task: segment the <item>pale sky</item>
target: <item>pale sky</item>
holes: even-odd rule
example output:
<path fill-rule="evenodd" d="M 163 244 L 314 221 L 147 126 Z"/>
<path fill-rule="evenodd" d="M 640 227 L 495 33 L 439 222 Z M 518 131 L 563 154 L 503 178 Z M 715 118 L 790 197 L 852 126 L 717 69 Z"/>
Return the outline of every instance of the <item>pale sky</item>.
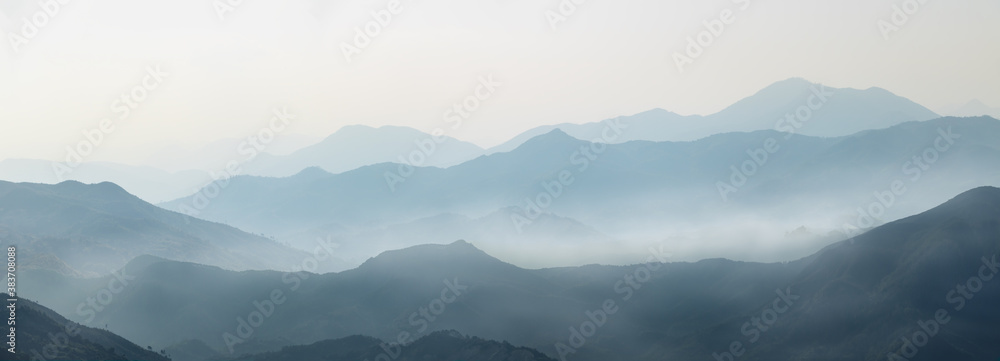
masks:
<path fill-rule="evenodd" d="M 153 150 L 170 145 L 200 146 L 222 138 L 245 137 L 265 127 L 274 107 L 283 107 L 297 116 L 286 132 L 320 138 L 350 124 L 410 126 L 427 132 L 445 126 L 444 112 L 474 93 L 480 77 L 491 76 L 502 85 L 457 129 L 446 128 L 446 134 L 484 146 L 496 145 L 536 125 L 570 122 L 582 123 L 659 108 L 683 114 L 711 114 L 774 82 L 796 76 L 835 87 L 882 87 L 933 109 L 975 99 L 1000 108 L 1000 2 L 993 0 L 927 1 L 885 40 L 877 25 L 880 18 L 891 22 L 894 3 L 903 6 L 904 1 L 870 0 L 752 0 L 744 11 L 744 1 L 586 0 L 553 29 L 545 12 L 558 9 L 560 0 L 402 0 L 401 9 L 349 64 L 341 50 L 341 42 L 353 42 L 355 30 L 372 20 L 371 12 L 385 10 L 389 1 L 244 0 L 221 20 L 211 0 L 72 0 L 60 5 L 54 16 L 35 15 L 43 10 L 36 0 L 2 0 L 0 20 L 0 158 L 62 159 L 66 146 L 80 142 L 83 130 L 97 127 L 100 119 L 119 116 L 111 109 L 121 94 L 142 83 L 148 68 L 158 66 L 169 75 L 110 134 L 91 159 L 137 163 Z M 725 9 L 732 9 L 735 20 L 680 74 L 671 55 L 684 52 L 688 36 L 695 37 Z M 15 53 L 10 36 L 21 35 L 25 17 L 48 21 Z"/>

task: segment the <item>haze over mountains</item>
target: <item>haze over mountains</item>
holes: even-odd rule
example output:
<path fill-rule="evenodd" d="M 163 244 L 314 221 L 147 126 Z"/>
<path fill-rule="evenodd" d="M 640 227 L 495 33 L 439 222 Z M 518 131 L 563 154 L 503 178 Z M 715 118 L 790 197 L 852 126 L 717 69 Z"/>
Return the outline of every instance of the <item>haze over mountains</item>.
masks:
<path fill-rule="evenodd" d="M 41 268 L 55 270 L 65 274 L 93 276 L 107 274 L 123 266 L 135 257 L 146 254 L 213 265 L 235 270 L 260 269 L 289 270 L 309 254 L 296 250 L 260 236 L 255 236 L 225 225 L 209 222 L 168 211 L 149 204 L 126 192 L 115 184 L 106 182 L 90 185 L 69 181 L 54 185 L 0 182 L 0 232 L 6 244 L 16 244 L 22 253 L 20 266 L 24 268 Z"/>
<path fill-rule="evenodd" d="M 110 164 L 106 162 L 87 162 L 69 172 L 54 172 L 55 162 L 32 160 L 0 160 L 0 179 L 53 184 L 63 180 L 76 180 L 88 183 L 110 180 L 149 202 L 158 203 L 190 195 L 213 180 L 209 173 L 224 177 L 226 164 L 236 160 L 242 165 L 239 174 L 277 177 L 291 176 L 309 167 L 319 167 L 331 173 L 341 173 L 363 166 L 386 162 L 407 163 L 418 166 L 450 167 L 486 154 L 511 151 L 527 140 L 557 128 L 576 138 L 591 141 L 602 137 L 604 122 L 548 125 L 528 130 L 506 142 L 487 150 L 447 136 L 434 136 L 408 127 L 386 126 L 375 128 L 360 125 L 345 127 L 315 144 L 296 149 L 279 135 L 260 150 L 250 148 L 246 139 L 226 139 L 215 142 L 196 152 L 177 149 L 165 150 L 141 165 Z M 864 130 L 884 128 L 904 122 L 933 119 L 939 116 L 924 107 L 879 88 L 862 90 L 828 88 L 796 77 L 775 83 L 715 114 L 683 116 L 660 109 L 618 118 L 619 122 L 631 130 L 605 143 L 619 143 L 635 140 L 664 141 L 691 141 L 726 132 L 748 132 L 768 129 L 824 137 L 844 136 Z M 793 123 L 776 124 L 789 113 L 793 113 L 800 107 L 809 107 L 811 99 L 813 107 L 820 106 L 809 118 L 807 126 L 796 127 Z M 312 138 L 289 134 L 290 139 L 306 142 Z M 291 152 L 286 155 L 273 155 L 269 152 Z M 430 146 L 426 140 L 438 139 Z M 411 159 L 414 152 L 421 154 Z M 154 170 L 147 167 L 166 169 Z"/>
<path fill-rule="evenodd" d="M 68 320 L 50 309 L 24 298 L 20 298 L 16 306 L 18 337 L 19 352 L 12 354 L 4 352 L 4 360 L 74 359 L 85 360 L 119 360 L 126 359 L 158 361 L 167 361 L 171 359 L 135 344 L 106 330 L 97 329 L 78 324 Z M 11 298 L 5 293 L 0 293 L 4 300 Z"/>
<path fill-rule="evenodd" d="M 248 164 L 245 174 L 279 177 L 289 176 L 311 167 L 319 167 L 329 172 L 340 173 L 371 164 L 387 162 L 405 163 L 410 152 L 421 147 L 427 147 L 425 153 L 433 153 L 426 157 L 425 166 L 446 167 L 458 164 L 481 155 L 485 151 L 476 145 L 445 136 L 435 137 L 408 127 L 385 126 L 377 128 L 359 125 L 345 127 L 314 145 L 306 147 L 286 156 L 272 156 L 268 154 L 262 154 L 261 159 Z"/>
<path fill-rule="evenodd" d="M 540 126 L 492 149 L 403 127 L 348 126 L 318 142 L 276 156 L 263 151 L 252 157 L 220 140 L 211 158 L 236 160 L 241 171 L 220 176 L 207 159 L 190 171 L 94 162 L 74 167 L 69 181 L 60 181 L 52 161 L 0 160 L 0 180 L 0 242 L 18 247 L 18 295 L 38 302 L 21 301 L 26 317 L 39 326 L 25 331 L 26 347 L 41 350 L 49 345 L 43 336 L 75 323 L 95 328 L 59 347 L 59 358 L 211 360 L 438 359 L 513 360 L 845 360 L 924 359 L 990 359 L 1000 355 L 999 287 L 990 283 L 1000 246 L 1000 120 L 988 116 L 944 117 L 882 89 L 831 89 L 796 78 L 776 83 L 712 116 L 682 116 L 660 109 L 593 123 Z M 920 329 L 933 340 L 910 353 Z"/>
<path fill-rule="evenodd" d="M 248 144 L 246 136 L 220 139 L 203 146 L 179 145 L 168 146 L 158 150 L 145 159 L 142 164 L 172 172 L 179 172 L 189 170 L 216 171 L 230 160 L 241 159 L 246 156 L 240 153 L 241 148 L 245 150 Z M 263 151 L 271 155 L 286 155 L 318 142 L 324 138 L 317 135 L 283 132 L 280 137 L 276 137 L 266 144 Z"/>
<path fill-rule="evenodd" d="M 881 89 L 832 89 L 797 78 L 775 83 L 714 115 L 684 117 L 661 110 L 595 123 L 538 127 L 490 151 L 449 137 L 436 137 L 405 127 L 348 126 L 318 143 L 279 157 L 263 152 L 239 165 L 241 174 L 293 175 L 283 178 L 240 176 L 210 184 L 208 172 L 225 179 L 233 174 L 201 170 L 169 173 L 149 167 L 87 162 L 65 176 L 89 183 L 112 181 L 144 199 L 165 200 L 184 195 L 160 206 L 194 217 L 232 225 L 310 252 L 321 238 L 339 244 L 339 260 L 328 264 L 331 271 L 353 266 L 382 251 L 451 239 L 476 239 L 483 249 L 526 267 L 568 266 L 584 263 L 624 263 L 640 257 L 646 245 L 670 239 L 689 261 L 714 256 L 761 261 L 773 261 L 803 256 L 843 236 L 844 232 L 923 211 L 950 195 L 978 185 L 1000 185 L 996 158 L 997 121 L 989 118 L 939 118 L 926 108 Z M 0 160 L 0 174 L 16 181 L 57 183 L 54 162 L 23 160 Z M 863 209 L 873 201 L 872 195 L 898 179 L 913 179 L 907 190 L 924 196 L 913 200 L 902 194 L 883 213 L 871 218 Z M 905 163 L 934 144 L 941 131 L 949 129 L 961 138 L 948 139 L 949 150 L 935 155 L 934 165 Z M 45 252 L 44 262 L 71 272 L 108 272 L 63 259 L 71 256 Z M 233 269 L 262 268 L 262 262 L 210 257 L 215 265 Z M 145 250 L 129 249 L 112 258 L 115 268 Z M 222 153 L 235 141 L 219 142 L 211 154 Z M 422 164 L 408 171 L 413 154 L 418 154 Z M 772 138 L 776 152 L 759 153 Z M 238 145 L 230 152 L 234 159 L 243 159 Z M 157 255 L 179 257 L 168 248 Z M 295 263 L 285 258 L 282 268 Z"/>
<path fill-rule="evenodd" d="M 89 184 L 93 183 L 112 182 L 149 202 L 160 202 L 190 195 L 192 191 L 204 186 L 211 178 L 206 171 L 184 171 L 172 173 L 148 166 L 133 166 L 115 163 L 101 162 L 85 162 L 74 168 L 62 168 L 62 163 L 42 160 L 18 159 L 0 159 L 0 179 L 11 182 L 21 182 L 55 184 L 68 180 L 73 180 Z"/>
<path fill-rule="evenodd" d="M 684 247 L 689 261 L 716 254 L 738 259 L 771 261 L 804 256 L 831 242 L 828 233 L 838 231 L 834 237 L 842 237 L 845 223 L 860 229 L 925 210 L 957 193 L 979 185 L 1000 185 L 1000 158 L 1000 120 L 984 118 L 943 118 L 922 122 L 909 122 L 885 129 L 868 131 L 846 137 L 818 138 L 767 131 L 722 134 L 691 142 L 633 142 L 603 145 L 577 140 L 558 129 L 530 140 L 511 152 L 490 155 L 448 168 L 416 168 L 408 178 L 399 177 L 402 167 L 388 162 L 334 175 L 315 169 L 287 178 L 238 177 L 230 180 L 227 189 L 198 211 L 199 218 L 226 221 L 242 229 L 268 234 L 295 244 L 332 236 L 343 242 L 345 255 L 374 254 L 379 243 L 401 246 L 440 242 L 422 232 L 392 232 L 393 227 L 431 228 L 458 238 L 472 239 L 480 234 L 459 232 L 472 224 L 468 218 L 438 216 L 454 214 L 477 220 L 500 210 L 514 211 L 487 229 L 501 239 L 483 239 L 483 247 L 492 251 L 524 237 L 530 239 L 541 231 L 550 241 L 526 247 L 539 255 L 512 255 L 514 263 L 547 266 L 567 264 L 539 264 L 549 242 L 573 243 L 581 232 L 594 234 L 610 247 L 593 247 L 593 254 L 618 255 L 634 251 L 613 240 L 626 240 L 643 245 L 665 239 L 689 238 L 687 243 L 674 239 L 675 247 Z M 907 189 L 884 200 L 884 208 L 871 218 L 865 210 L 897 180 Z M 569 219 L 566 237 L 559 237 L 546 222 L 533 222 L 537 213 Z M 813 234 L 812 240 L 782 240 L 784 235 L 804 226 Z M 197 195 L 161 205 L 180 212 L 196 203 Z M 779 148 L 773 153 L 763 149 L 770 139 Z M 602 147 L 603 152 L 582 153 Z"/>
<path fill-rule="evenodd" d="M 965 117 L 972 116 L 980 116 L 984 115 L 993 117 L 994 118 L 1000 118 L 1000 108 L 995 107 L 991 107 L 978 100 L 972 100 L 965 104 L 947 107 L 941 109 L 941 114 L 952 116 L 961 116 Z"/>
<path fill-rule="evenodd" d="M 629 127 L 630 132 L 612 140 L 602 140 L 609 143 L 619 143 L 635 140 L 664 141 L 695 141 L 715 134 L 733 132 L 747 132 L 770 129 L 820 137 L 834 137 L 845 136 L 865 130 L 886 128 L 903 122 L 929 120 L 940 116 L 920 105 L 880 88 L 872 88 L 864 90 L 831 88 L 798 78 L 793 78 L 775 83 L 715 114 L 682 116 L 662 109 L 656 109 L 631 116 L 621 117 L 619 121 Z M 525 132 L 509 141 L 490 149 L 490 152 L 503 152 L 512 150 L 532 137 L 546 133 L 557 128 L 576 138 L 584 140 L 602 139 L 602 133 L 606 125 L 600 122 L 581 124 L 565 124 L 541 126 Z M 808 126 L 796 127 L 793 121 L 786 120 L 786 115 L 801 111 L 800 117 L 807 118 Z"/>
<path fill-rule="evenodd" d="M 0 0 L 0 140 L 0 249 L 7 253 L 0 360 L 105 361 L 1000 361 L 1000 91 L 1000 0 L 694 1 L 486 1 Z"/>
<path fill-rule="evenodd" d="M 271 315 L 246 339 L 233 345 L 235 354 L 279 351 L 282 346 L 367 334 L 391 342 L 403 331 L 415 338 L 442 329 L 534 348 L 555 358 L 570 356 L 573 360 L 627 360 L 700 359 L 729 350 L 732 342 L 742 340 L 748 360 L 794 359 L 877 360 L 901 349 L 900 337 L 907 337 L 944 311 L 949 321 L 939 325 L 931 344 L 918 351 L 928 359 L 989 359 L 1000 354 L 999 331 L 1000 315 L 994 307 L 1000 288 L 986 280 L 997 272 L 1000 234 L 1000 189 L 984 186 L 964 193 L 927 212 L 883 225 L 849 241 L 841 241 L 796 262 L 765 264 L 714 259 L 691 263 L 661 263 L 671 256 L 653 248 L 646 263 L 628 266 L 593 266 L 527 270 L 497 260 L 463 240 L 446 245 L 426 245 L 383 253 L 351 271 L 319 275 L 272 272 L 239 272 L 142 256 L 122 269 L 135 280 L 95 320 L 141 343 L 163 348 L 192 338 L 223 354 L 229 352 L 223 334 L 236 332 L 240 319 L 260 309 Z M 40 269 L 23 273 L 23 293 L 73 318 L 75 302 L 100 289 L 111 278 L 80 280 Z M 956 298 L 955 285 L 979 274 L 984 278 L 972 297 Z M 586 321 L 599 324 L 571 354 L 558 346 L 569 344 Z M 435 299 L 445 300 L 444 310 L 433 315 L 420 313 Z M 281 304 L 256 308 L 277 290 L 281 291 Z M 762 312 L 771 309 L 776 317 L 758 326 Z M 298 349 L 290 348 L 260 359 L 271 359 Z M 595 310 L 614 310 L 597 317 Z"/>

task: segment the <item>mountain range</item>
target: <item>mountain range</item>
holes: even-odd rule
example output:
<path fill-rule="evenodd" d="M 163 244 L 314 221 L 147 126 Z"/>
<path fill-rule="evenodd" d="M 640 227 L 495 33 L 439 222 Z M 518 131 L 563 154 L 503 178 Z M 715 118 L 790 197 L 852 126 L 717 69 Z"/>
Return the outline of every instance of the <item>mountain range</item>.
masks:
<path fill-rule="evenodd" d="M 134 259 L 121 272 L 135 278 L 95 319 L 116 332 L 129 335 L 136 342 L 160 348 L 196 339 L 219 353 L 227 353 L 226 333 L 242 337 L 234 346 L 234 354 L 273 353 L 263 359 L 284 359 L 304 349 L 285 347 L 363 335 L 386 341 L 415 338 L 444 330 L 534 348 L 555 359 L 608 360 L 710 359 L 734 351 L 747 360 L 798 359 L 851 360 L 881 360 L 896 352 L 910 354 L 915 332 L 932 329 L 929 343 L 919 348 L 919 359 L 993 359 L 1000 355 L 1000 315 L 992 301 L 1000 297 L 1000 287 L 988 281 L 997 273 L 1000 241 L 1000 188 L 981 187 L 963 193 L 926 212 L 889 223 L 795 261 L 769 264 L 712 259 L 692 263 L 673 262 L 662 248 L 651 249 L 646 263 L 624 266 L 586 266 L 526 270 L 491 257 L 467 242 L 419 246 L 383 253 L 353 270 L 324 274 L 233 271 L 145 256 Z M 112 279 L 79 279 L 45 270 L 24 271 L 22 294 L 66 314 Z M 259 319 L 241 334 L 240 327 L 250 318 Z"/>
<path fill-rule="evenodd" d="M 403 347 L 385 347 L 386 343 L 376 338 L 360 336 L 353 336 L 335 340 L 321 341 L 310 345 L 284 347 L 279 351 L 248 355 L 235 359 L 251 361 L 313 361 L 336 360 L 372 360 L 388 357 L 402 361 L 412 361 L 433 359 L 438 360 L 526 361 L 556 361 L 537 350 L 521 347 L 516 347 L 504 342 L 489 341 L 474 337 L 466 337 L 454 331 L 436 331 Z"/>
<path fill-rule="evenodd" d="M 610 143 L 621 143 L 634 140 L 662 141 L 694 141 L 720 133 L 774 130 L 818 137 L 840 137 L 871 129 L 887 128 L 904 122 L 928 120 L 941 117 L 925 107 L 880 88 L 858 89 L 828 87 L 798 78 L 793 78 L 775 83 L 745 98 L 714 114 L 684 116 L 661 109 L 655 109 L 634 115 L 617 118 L 613 120 L 630 130 L 614 140 L 601 139 L 608 121 L 579 124 L 564 124 L 540 126 L 527 131 L 502 144 L 489 149 L 490 153 L 510 151 L 532 138 L 557 128 L 580 140 L 600 140 Z M 794 116 L 795 120 L 787 121 L 788 114 Z"/>
<path fill-rule="evenodd" d="M 941 114 L 952 116 L 972 117 L 973 116 L 990 116 L 994 118 L 1000 118 L 1000 108 L 991 107 L 978 100 L 972 100 L 963 105 L 959 105 L 942 108 L 940 111 Z"/>
<path fill-rule="evenodd" d="M 980 185 L 1000 185 L 1000 149 L 1000 121 L 986 117 L 972 118 L 945 118 L 911 123 L 834 138 L 821 138 L 770 131 L 719 134 L 692 142 L 662 142 L 636 141 L 609 145 L 578 140 L 557 129 L 532 139 L 511 152 L 490 154 L 449 168 L 416 168 L 404 179 L 404 167 L 391 163 L 377 164 L 333 175 L 314 168 L 288 178 L 236 177 L 198 216 L 275 236 L 294 245 L 331 235 L 342 242 L 344 253 L 373 254 L 369 246 L 384 243 L 400 246 L 437 242 L 425 232 L 393 232 L 398 228 L 437 229 L 461 239 L 481 236 L 464 229 L 483 229 L 470 222 L 506 209 L 506 221 L 494 222 L 489 232 L 510 240 L 545 237 L 572 243 L 579 233 L 590 233 L 603 242 L 623 240 L 651 242 L 683 234 L 691 235 L 689 258 L 695 260 L 714 254 L 738 259 L 754 252 L 774 257 L 766 261 L 806 256 L 829 243 L 828 232 L 843 232 L 846 223 L 859 229 L 926 210 L 956 193 Z M 804 225 L 816 235 L 812 241 L 790 248 L 775 239 Z M 905 191 L 886 200 L 880 215 L 870 216 L 867 207 L 896 180 L 903 183 Z M 541 214 L 567 219 L 567 237 L 559 237 L 549 223 L 535 221 Z M 715 248 L 712 243 L 736 237 L 747 239 L 746 248 L 727 246 Z M 160 204 L 167 209 L 179 210 L 195 201 L 193 197 Z M 691 228 L 713 233 L 691 234 Z M 722 222 L 726 228 L 712 227 L 712 222 Z M 663 227 L 663 219 L 670 219 L 670 228 Z M 752 237 L 761 229 L 771 232 Z"/>
<path fill-rule="evenodd" d="M 341 339 L 321 341 L 308 345 L 286 347 L 278 351 L 232 356 L 225 356 L 205 347 L 203 343 L 194 340 L 156 352 L 151 347 L 143 348 L 109 331 L 85 326 L 68 320 L 57 313 L 28 299 L 20 298 L 17 302 L 15 313 L 17 317 L 17 347 L 13 355 L 5 351 L 3 360 L 38 360 L 45 359 L 170 361 L 199 360 L 298 361 L 339 359 L 350 360 L 375 359 L 384 353 L 402 361 L 425 360 L 428 356 L 437 359 L 462 360 L 466 359 L 504 361 L 555 361 L 538 351 L 505 343 L 464 336 L 454 331 L 436 331 L 425 336 L 404 347 L 383 347 L 386 343 L 376 338 L 361 336 L 352 336 Z M 1 294 L 5 300 L 10 297 L 6 294 Z"/>
<path fill-rule="evenodd" d="M 283 177 L 293 175 L 307 168 L 318 167 L 332 173 L 346 172 L 364 166 L 383 162 L 410 163 L 421 166 L 446 167 L 458 164 L 483 154 L 484 150 L 476 145 L 445 136 L 433 136 L 408 127 L 386 126 L 376 128 L 360 125 L 353 125 L 342 128 L 318 143 L 298 150 L 286 156 L 275 156 L 264 153 L 259 160 L 248 163 L 244 174 L 277 177 Z M 411 153 L 419 153 L 420 156 L 411 157 Z"/>
<path fill-rule="evenodd" d="M 484 155 L 511 151 L 531 139 L 558 129 L 575 138 L 588 141 L 599 140 L 609 143 L 621 143 L 634 140 L 683 142 L 701 139 L 718 133 L 772 130 L 821 137 L 840 137 L 871 129 L 881 129 L 909 121 L 920 121 L 938 118 L 937 114 L 918 104 L 880 88 L 860 90 L 830 88 L 798 78 L 793 78 L 775 83 L 715 114 L 682 116 L 659 108 L 613 120 L 629 130 L 611 139 L 601 139 L 609 121 L 575 124 L 548 125 L 530 129 L 502 144 L 487 149 L 440 134 L 432 135 L 408 127 L 386 126 L 375 128 L 360 125 L 346 126 L 315 144 L 294 147 L 289 144 L 313 141 L 314 137 L 293 135 L 279 137 L 260 151 L 247 152 L 244 139 L 233 138 L 216 141 L 195 152 L 177 147 L 165 149 L 146 160 L 141 166 L 103 162 L 85 162 L 58 177 L 53 168 L 67 165 L 51 161 L 12 159 L 0 160 L 0 180 L 54 184 L 64 180 L 75 180 L 87 183 L 111 181 L 152 204 L 191 195 L 217 178 L 226 178 L 225 168 L 230 161 L 240 162 L 240 174 L 273 177 L 288 177 L 311 167 L 318 167 L 330 173 L 343 173 L 360 167 L 382 163 L 404 163 L 419 167 L 451 167 Z M 785 118 L 789 114 L 800 117 L 790 121 Z"/>
<path fill-rule="evenodd" d="M 0 179 L 9 182 L 55 184 L 70 180 L 88 184 L 106 182 L 111 182 L 149 202 L 157 203 L 188 196 L 205 186 L 212 180 L 208 172 L 195 170 L 174 172 L 169 172 L 148 166 L 137 166 L 106 162 L 84 162 L 75 167 L 69 167 L 62 163 L 52 161 L 23 159 L 5 159 L 0 162 Z"/>
<path fill-rule="evenodd" d="M 293 135 L 247 157 L 242 138 L 222 139 L 194 152 L 170 147 L 140 166 L 90 161 L 77 165 L 26 159 L 0 160 L 0 178 L 19 182 L 0 181 L 0 245 L 16 247 L 21 351 L 15 359 L 39 358 L 30 351 L 54 352 L 57 359 L 226 360 L 605 360 L 847 360 L 994 359 L 1000 355 L 1000 313 L 995 306 L 1000 290 L 992 281 L 1000 268 L 1000 122 L 982 102 L 944 110 L 945 117 L 883 89 L 835 89 L 796 78 L 778 82 L 712 115 L 681 115 L 660 109 L 598 122 L 539 126 L 489 149 L 446 136 L 404 127 L 347 126 L 324 138 Z M 62 338 L 61 333 L 74 327 L 82 331 Z M 235 161 L 240 171 L 220 172 Z"/>
<path fill-rule="evenodd" d="M 120 268 L 133 258 L 145 254 L 215 265 L 233 270 L 264 269 L 288 270 L 310 256 L 307 252 L 296 250 L 261 236 L 249 234 L 232 227 L 168 211 L 145 202 L 112 183 L 107 182 L 88 185 L 73 181 L 67 181 L 54 185 L 0 182 L 0 234 L 5 245 L 18 245 L 21 268 L 42 268 L 72 275 L 90 276 L 103 275 Z"/>

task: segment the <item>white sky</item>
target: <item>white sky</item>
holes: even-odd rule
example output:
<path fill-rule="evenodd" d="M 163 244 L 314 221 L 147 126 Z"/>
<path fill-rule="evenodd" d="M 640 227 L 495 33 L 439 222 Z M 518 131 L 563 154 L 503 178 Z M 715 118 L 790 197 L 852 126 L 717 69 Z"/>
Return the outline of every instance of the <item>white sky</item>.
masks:
<path fill-rule="evenodd" d="M 266 124 L 272 108 L 283 106 L 299 116 L 288 132 L 323 137 L 348 124 L 411 126 L 428 132 L 443 125 L 443 111 L 473 92 L 479 76 L 491 74 L 504 85 L 460 128 L 446 134 L 484 146 L 496 145 L 533 126 L 563 122 L 589 122 L 659 107 L 683 114 L 710 114 L 776 81 L 796 76 L 837 87 L 882 87 L 933 109 L 978 98 L 993 107 L 1000 106 L 1000 7 L 997 0 L 929 1 L 886 41 L 875 23 L 890 17 L 894 0 L 753 0 L 747 11 L 736 10 L 736 20 L 680 75 L 670 57 L 723 9 L 740 7 L 730 0 L 628 1 L 588 0 L 553 31 L 543 12 L 557 7 L 560 0 L 403 0 L 403 11 L 348 65 L 339 45 L 354 38 L 354 28 L 371 20 L 370 11 L 384 9 L 388 1 L 245 0 L 221 22 L 210 0 L 71 0 L 16 54 L 9 43 L 10 32 L 19 33 L 23 20 L 41 9 L 35 0 L 2 0 L 0 22 L 0 158 L 62 159 L 66 146 L 81 141 L 80 131 L 95 127 L 100 119 L 111 116 L 111 103 L 122 93 L 139 84 L 148 65 L 160 65 L 170 76 L 105 142 L 91 160 L 138 161 L 154 149 L 173 144 L 199 146 L 223 138 L 248 136 Z"/>

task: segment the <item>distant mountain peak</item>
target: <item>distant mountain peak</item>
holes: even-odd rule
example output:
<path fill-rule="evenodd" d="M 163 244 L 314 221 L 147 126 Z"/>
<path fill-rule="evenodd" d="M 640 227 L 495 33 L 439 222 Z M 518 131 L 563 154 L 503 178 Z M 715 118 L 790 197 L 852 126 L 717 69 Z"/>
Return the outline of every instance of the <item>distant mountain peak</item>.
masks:
<path fill-rule="evenodd" d="M 966 106 L 983 107 L 988 107 L 987 105 L 978 99 L 973 99 L 966 103 Z"/>
<path fill-rule="evenodd" d="M 492 258 L 492 256 L 490 256 L 469 242 L 463 239 L 461 239 L 445 245 L 435 244 L 418 245 L 394 251 L 389 251 L 382 253 L 385 254 L 399 252 L 399 253 L 414 252 L 430 252 L 442 254 L 445 254 L 457 252 L 484 256 Z"/>
<path fill-rule="evenodd" d="M 813 85 L 816 84 L 804 78 L 800 77 L 792 77 L 787 79 L 778 81 L 772 84 L 772 86 L 785 86 L 790 87 L 795 86 L 799 87 Z"/>
<path fill-rule="evenodd" d="M 775 82 L 765 87 L 758 92 L 758 94 L 777 93 L 787 93 L 785 92 L 797 93 L 805 90 L 812 86 L 817 85 L 817 84 L 800 77 L 795 77 Z"/>
<path fill-rule="evenodd" d="M 63 188 L 74 189 L 77 187 L 82 187 L 87 185 L 77 180 L 66 180 L 55 184 L 55 187 Z"/>
<path fill-rule="evenodd" d="M 142 202 L 139 198 L 133 195 L 117 184 L 106 181 L 94 184 L 88 184 L 73 180 L 67 180 L 54 185 L 54 189 L 58 193 L 75 197 L 85 195 L 92 199 L 115 200 L 122 200 Z"/>
<path fill-rule="evenodd" d="M 414 128 L 404 126 L 386 125 L 375 127 L 362 124 L 353 124 L 344 126 L 324 139 L 326 141 L 335 140 L 342 137 L 370 136 L 379 133 L 413 134 L 418 134 L 422 132 Z"/>
<path fill-rule="evenodd" d="M 749 97 L 744 99 L 753 98 L 772 97 L 783 98 L 795 96 L 806 91 L 811 87 L 819 85 L 818 83 L 814 83 L 803 78 L 797 77 L 774 82 L 768 85 Z"/>
<path fill-rule="evenodd" d="M 105 181 L 95 184 L 95 188 L 100 189 L 103 191 L 110 192 L 125 193 L 129 192 L 117 184 L 109 181 Z"/>
<path fill-rule="evenodd" d="M 312 166 L 305 168 L 298 173 L 293 176 L 295 177 L 321 177 L 331 175 L 330 173 L 320 167 L 316 166 Z"/>
<path fill-rule="evenodd" d="M 876 86 L 873 86 L 868 88 L 864 89 L 864 91 L 872 92 L 881 93 L 885 95 L 896 95 L 887 89 L 880 87 Z"/>
<path fill-rule="evenodd" d="M 341 128 L 325 137 L 319 144 L 334 142 L 344 139 L 348 139 L 358 137 L 367 137 L 382 131 L 386 131 L 385 127 L 380 127 L 378 128 L 362 124 L 352 124 L 341 127 Z"/>
<path fill-rule="evenodd" d="M 486 267 L 502 265 L 514 267 L 486 253 L 465 240 L 459 240 L 446 245 L 436 244 L 419 245 L 397 250 L 387 251 L 369 259 L 356 269 L 372 270 L 376 269 L 392 271 L 401 271 L 412 272 L 417 269 L 429 269 L 438 270 L 445 264 L 457 267 Z"/>
<path fill-rule="evenodd" d="M 582 141 L 568 134 L 561 129 L 557 128 L 546 133 L 539 135 L 528 140 L 516 148 L 519 150 L 542 151 L 554 145 L 561 145 L 582 143 Z"/>
<path fill-rule="evenodd" d="M 342 127 L 332 134 L 342 133 L 340 132 L 366 131 L 375 130 L 376 128 L 367 125 L 361 124 L 353 124 L 347 125 Z"/>
<path fill-rule="evenodd" d="M 665 109 L 659 108 L 655 108 L 635 114 L 632 116 L 656 116 L 661 117 L 665 116 L 678 115 L 678 114 Z"/>
<path fill-rule="evenodd" d="M 543 136 L 554 136 L 552 137 L 558 136 L 562 136 L 571 138 L 573 138 L 566 133 L 561 129 L 557 128 L 552 130 L 547 133 L 543 134 Z"/>
<path fill-rule="evenodd" d="M 169 260 L 159 257 L 147 254 L 143 254 L 132 259 L 123 267 L 124 269 L 135 270 L 143 269 L 149 266 L 157 263 L 168 262 Z"/>

